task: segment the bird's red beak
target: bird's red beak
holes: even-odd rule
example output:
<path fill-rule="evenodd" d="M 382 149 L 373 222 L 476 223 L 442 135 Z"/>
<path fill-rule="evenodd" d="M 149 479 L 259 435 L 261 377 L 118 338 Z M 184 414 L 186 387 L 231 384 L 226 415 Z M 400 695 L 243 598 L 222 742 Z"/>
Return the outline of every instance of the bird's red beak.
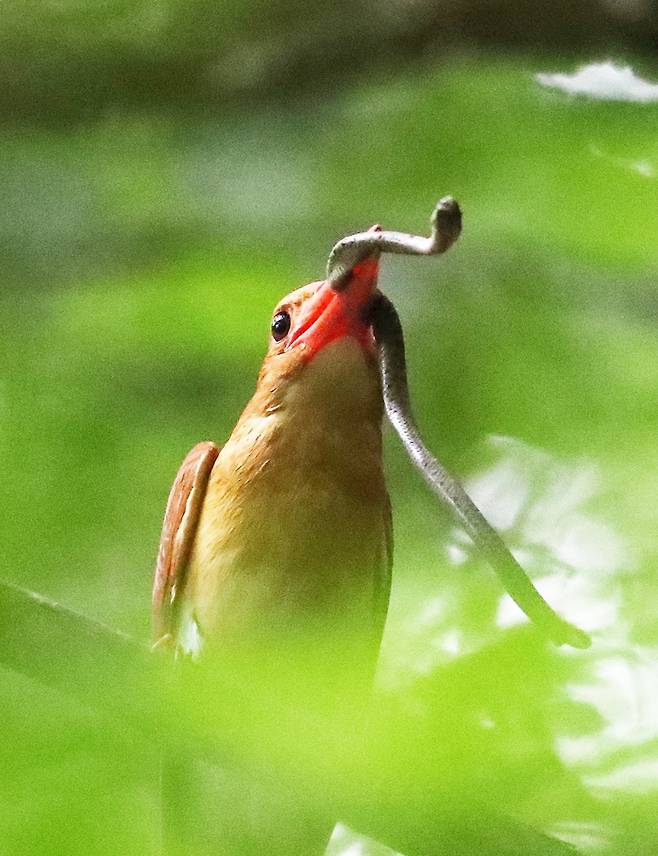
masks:
<path fill-rule="evenodd" d="M 302 346 L 309 359 L 325 347 L 338 339 L 348 336 L 355 338 L 364 348 L 371 345 L 373 336 L 370 322 L 368 318 L 368 309 L 376 289 L 379 268 L 378 259 L 371 256 L 355 265 L 347 282 L 337 292 L 327 281 L 318 283 L 316 291 L 303 303 L 295 325 L 288 338 L 286 350 Z"/>

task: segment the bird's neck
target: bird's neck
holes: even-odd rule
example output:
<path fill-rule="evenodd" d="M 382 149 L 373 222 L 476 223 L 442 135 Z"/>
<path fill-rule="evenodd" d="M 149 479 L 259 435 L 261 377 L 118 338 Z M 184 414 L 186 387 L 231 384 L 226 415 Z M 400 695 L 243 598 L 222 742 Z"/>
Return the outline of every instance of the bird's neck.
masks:
<path fill-rule="evenodd" d="M 347 468 L 352 479 L 358 478 L 360 469 L 365 477 L 371 477 L 373 465 L 381 466 L 381 423 L 383 410 L 379 377 L 375 358 L 353 338 L 346 337 L 329 345 L 318 354 L 292 378 L 283 378 L 267 366 L 261 375 L 257 391 L 237 425 L 233 437 L 252 449 L 253 454 L 280 455 L 290 472 L 296 468 L 308 473 L 314 466 L 337 473 Z"/>

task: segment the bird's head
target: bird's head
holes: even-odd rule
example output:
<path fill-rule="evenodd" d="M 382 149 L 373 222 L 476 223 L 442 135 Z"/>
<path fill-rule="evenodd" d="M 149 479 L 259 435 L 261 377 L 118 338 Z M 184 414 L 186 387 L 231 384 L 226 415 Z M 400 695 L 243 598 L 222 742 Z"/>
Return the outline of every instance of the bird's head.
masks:
<path fill-rule="evenodd" d="M 356 395 L 364 395 L 363 374 L 372 381 L 367 385 L 372 389 L 377 382 L 376 353 L 370 310 L 377 290 L 378 258 L 374 255 L 357 263 L 338 285 L 327 280 L 315 282 L 294 290 L 277 304 L 272 315 L 269 346 L 259 380 L 259 388 L 270 397 L 278 400 L 286 388 L 303 379 L 305 388 L 312 389 L 320 384 L 327 393 L 333 391 L 327 398 L 336 406 L 352 397 L 350 390 Z"/>
<path fill-rule="evenodd" d="M 268 358 L 286 357 L 300 364 L 306 364 L 312 360 L 325 348 L 340 339 L 350 337 L 367 350 L 373 350 L 372 326 L 367 314 L 376 290 L 378 271 L 378 259 L 370 257 L 355 265 L 349 275 L 339 289 L 328 281 L 318 281 L 297 289 L 280 301 L 273 313 L 271 328 L 271 339 Z"/>

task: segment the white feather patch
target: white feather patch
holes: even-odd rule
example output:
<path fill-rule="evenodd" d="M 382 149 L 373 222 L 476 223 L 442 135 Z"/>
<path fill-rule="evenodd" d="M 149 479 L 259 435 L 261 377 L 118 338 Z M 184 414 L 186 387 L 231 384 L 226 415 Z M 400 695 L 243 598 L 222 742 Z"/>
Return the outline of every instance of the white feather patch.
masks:
<path fill-rule="evenodd" d="M 178 634 L 177 643 L 177 648 L 183 655 L 190 656 L 196 661 L 202 650 L 204 641 L 198 623 L 193 615 L 186 615 L 181 621 Z"/>

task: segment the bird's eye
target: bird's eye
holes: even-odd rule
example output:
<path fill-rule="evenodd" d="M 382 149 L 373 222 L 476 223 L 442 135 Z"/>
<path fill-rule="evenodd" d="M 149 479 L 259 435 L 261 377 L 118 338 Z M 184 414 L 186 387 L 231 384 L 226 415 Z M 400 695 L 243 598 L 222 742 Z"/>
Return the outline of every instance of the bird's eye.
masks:
<path fill-rule="evenodd" d="M 275 341 L 279 341 L 287 335 L 290 329 L 291 323 L 289 312 L 282 311 L 277 313 L 273 318 L 271 328 L 272 336 Z"/>

